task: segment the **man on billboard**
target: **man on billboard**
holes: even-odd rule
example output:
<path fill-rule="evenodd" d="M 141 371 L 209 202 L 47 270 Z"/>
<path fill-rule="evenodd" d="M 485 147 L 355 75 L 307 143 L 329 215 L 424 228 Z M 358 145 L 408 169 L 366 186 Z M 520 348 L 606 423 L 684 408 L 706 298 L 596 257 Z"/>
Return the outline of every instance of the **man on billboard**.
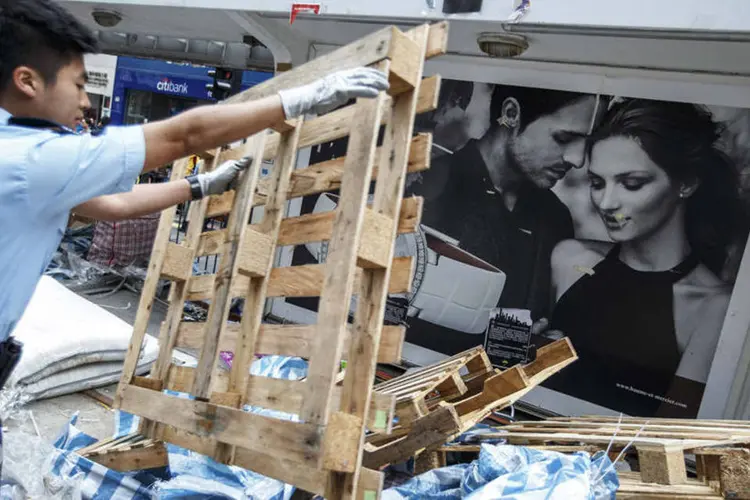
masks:
<path fill-rule="evenodd" d="M 572 169 L 582 167 L 584 160 L 584 138 L 591 130 L 600 109 L 595 95 L 495 85 L 490 98 L 489 109 L 489 129 L 478 139 L 470 139 L 460 149 L 435 159 L 430 169 L 409 186 L 407 195 L 419 195 L 425 198 L 423 225 L 443 234 L 456 242 L 457 247 L 501 271 L 505 279 L 499 299 L 493 306 L 527 311 L 530 318 L 535 320 L 546 316 L 552 303 L 550 288 L 550 256 L 557 242 L 575 236 L 569 210 L 550 189 Z M 409 341 L 447 354 L 482 343 L 472 336 L 453 334 L 443 326 L 415 318 L 409 320 Z M 444 126 L 436 121 L 456 114 L 444 111 L 437 116 L 433 128 L 438 149 L 442 139 L 437 133 Z M 445 98 L 442 107 L 467 106 L 472 99 Z M 457 274 L 456 279 L 476 279 L 467 274 Z"/>

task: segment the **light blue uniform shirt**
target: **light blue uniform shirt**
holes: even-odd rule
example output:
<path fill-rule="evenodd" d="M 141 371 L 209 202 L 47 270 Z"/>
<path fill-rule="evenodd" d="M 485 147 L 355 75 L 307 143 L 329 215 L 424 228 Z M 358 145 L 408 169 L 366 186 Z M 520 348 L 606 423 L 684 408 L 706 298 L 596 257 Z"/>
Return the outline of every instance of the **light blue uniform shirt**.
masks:
<path fill-rule="evenodd" d="M 130 191 L 143 167 L 145 159 L 145 141 L 141 126 L 107 127 L 100 136 L 68 134 L 47 130 L 8 124 L 9 113 L 0 107 L 0 235 L 0 342 L 11 334 L 34 292 L 36 285 L 59 245 L 66 228 L 71 209 L 84 202 L 101 195 Z"/>

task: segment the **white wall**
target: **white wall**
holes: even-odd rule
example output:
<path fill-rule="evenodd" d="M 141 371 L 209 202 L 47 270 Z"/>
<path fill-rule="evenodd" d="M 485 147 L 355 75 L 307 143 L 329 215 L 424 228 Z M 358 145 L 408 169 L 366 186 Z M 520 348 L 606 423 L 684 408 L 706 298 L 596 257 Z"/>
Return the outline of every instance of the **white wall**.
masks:
<path fill-rule="evenodd" d="M 524 23 L 588 26 L 632 27 L 669 29 L 750 31 L 750 2 L 744 0 L 640 0 L 534 0 Z M 443 0 L 380 0 L 376 2 L 357 0 L 328 0 L 321 3 L 321 14 L 329 16 L 348 16 L 390 18 L 443 18 L 442 9 Z M 292 2 L 282 2 L 278 0 L 100 0 L 93 2 L 82 0 L 66 0 L 66 3 L 88 4 L 101 6 L 132 5 L 143 5 L 269 12 L 288 15 Z M 513 10 L 514 0 L 484 0 L 482 12 L 478 14 L 449 15 L 448 19 L 481 19 L 485 21 L 505 21 Z M 436 8 L 428 7 L 432 3 Z"/>
<path fill-rule="evenodd" d="M 113 93 L 114 82 L 118 57 L 105 54 L 88 54 L 84 56 L 84 62 L 86 70 L 89 74 L 90 81 L 86 88 L 87 92 L 111 97 Z"/>

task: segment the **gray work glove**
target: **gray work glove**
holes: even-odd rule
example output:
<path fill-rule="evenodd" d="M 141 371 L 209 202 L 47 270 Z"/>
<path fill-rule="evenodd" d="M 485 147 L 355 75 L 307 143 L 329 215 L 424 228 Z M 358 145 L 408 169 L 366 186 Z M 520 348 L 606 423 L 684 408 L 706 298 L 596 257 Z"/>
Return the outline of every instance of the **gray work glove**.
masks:
<path fill-rule="evenodd" d="M 200 185 L 203 196 L 216 195 L 222 194 L 228 190 L 233 189 L 240 174 L 243 171 L 252 163 L 252 157 L 246 157 L 239 160 L 230 160 L 223 163 L 214 170 L 210 172 L 199 174 L 196 177 Z"/>
<path fill-rule="evenodd" d="M 387 90 L 389 86 L 387 74 L 373 68 L 361 67 L 355 69 L 340 71 L 306 85 L 279 91 L 284 111 L 287 119 L 295 118 L 307 113 L 323 114 L 344 104 L 351 99 L 360 97 L 371 98 L 377 97 L 379 92 Z"/>

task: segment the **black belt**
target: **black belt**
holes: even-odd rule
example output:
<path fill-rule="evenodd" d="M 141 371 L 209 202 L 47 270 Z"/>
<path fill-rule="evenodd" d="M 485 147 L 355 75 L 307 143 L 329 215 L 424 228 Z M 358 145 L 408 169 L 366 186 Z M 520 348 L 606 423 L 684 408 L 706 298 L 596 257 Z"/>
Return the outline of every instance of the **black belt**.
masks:
<path fill-rule="evenodd" d="M 0 342 L 0 389 L 3 388 L 20 360 L 23 349 L 23 344 L 12 337 L 7 338 L 4 342 Z"/>

